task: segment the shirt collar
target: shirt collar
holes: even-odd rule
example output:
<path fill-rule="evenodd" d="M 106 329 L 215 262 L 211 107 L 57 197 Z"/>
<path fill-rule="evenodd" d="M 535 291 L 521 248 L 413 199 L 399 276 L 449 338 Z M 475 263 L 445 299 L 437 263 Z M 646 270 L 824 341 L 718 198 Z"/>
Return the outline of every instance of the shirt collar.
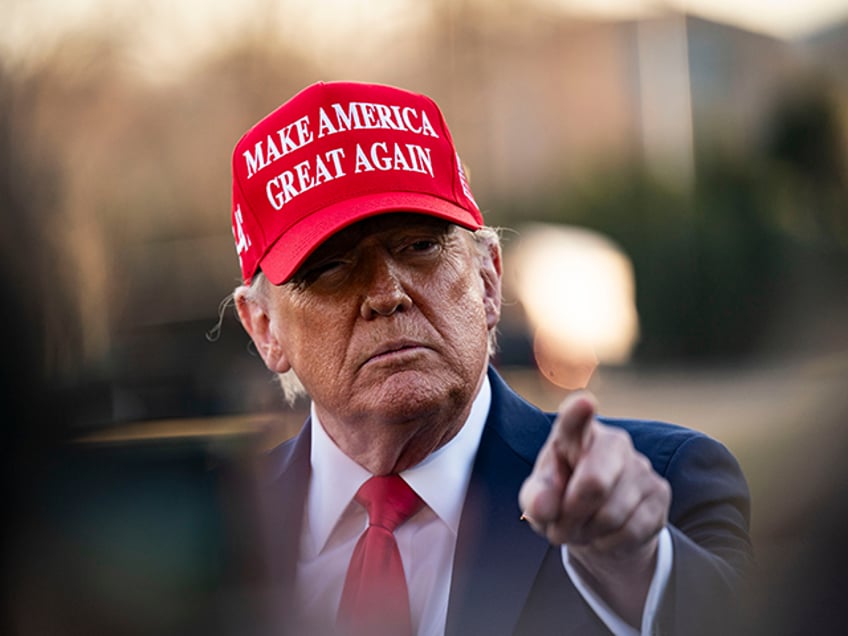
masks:
<path fill-rule="evenodd" d="M 474 400 L 469 416 L 460 430 L 450 441 L 401 475 L 426 504 L 456 535 L 476 453 L 491 403 L 491 389 L 488 377 L 484 375 L 483 383 Z M 320 552 L 326 544 L 334 527 L 360 487 L 371 475 L 367 470 L 343 453 L 327 434 L 320 422 L 313 404 L 311 408 L 311 428 L 312 440 L 310 460 L 312 470 L 307 499 L 307 522 L 313 552 Z"/>

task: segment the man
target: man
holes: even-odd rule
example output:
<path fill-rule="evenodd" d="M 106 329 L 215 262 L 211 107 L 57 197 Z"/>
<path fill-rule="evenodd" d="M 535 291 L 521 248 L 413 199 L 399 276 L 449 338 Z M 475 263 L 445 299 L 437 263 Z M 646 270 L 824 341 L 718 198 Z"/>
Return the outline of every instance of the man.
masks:
<path fill-rule="evenodd" d="M 238 315 L 269 369 L 279 374 L 289 395 L 301 385 L 311 398 L 311 416 L 298 436 L 269 455 L 260 485 L 272 605 L 279 623 L 293 633 L 490 634 L 713 633 L 730 614 L 751 550 L 748 534 L 748 491 L 738 465 L 723 446 L 697 433 L 665 424 L 599 418 L 592 396 L 578 393 L 565 400 L 556 415 L 543 413 L 513 393 L 488 363 L 500 312 L 501 255 L 497 234 L 484 226 L 445 122 L 436 104 L 426 97 L 388 86 L 340 82 L 310 85 L 257 124 L 238 143 L 233 154 L 233 229 L 244 283 L 234 293 Z M 377 520 L 378 511 L 389 508 L 392 522 Z"/>

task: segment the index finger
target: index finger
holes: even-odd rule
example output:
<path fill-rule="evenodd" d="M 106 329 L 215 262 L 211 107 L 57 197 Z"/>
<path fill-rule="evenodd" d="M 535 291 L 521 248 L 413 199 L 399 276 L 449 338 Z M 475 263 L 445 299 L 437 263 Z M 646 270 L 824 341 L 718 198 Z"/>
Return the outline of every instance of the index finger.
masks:
<path fill-rule="evenodd" d="M 579 460 L 591 441 L 591 425 L 596 409 L 596 402 L 593 396 L 585 391 L 569 395 L 561 404 L 550 433 L 537 458 L 530 476 L 525 481 L 519 493 L 519 502 L 525 518 L 531 522 L 539 533 L 545 534 L 546 525 L 561 521 L 564 506 L 566 489 Z"/>
<path fill-rule="evenodd" d="M 591 443 L 592 430 L 591 425 L 597 411 L 597 401 L 591 393 L 583 391 L 570 394 L 560 405 L 551 435 L 555 452 L 559 460 L 565 460 L 571 471 L 575 468 L 581 456 Z"/>

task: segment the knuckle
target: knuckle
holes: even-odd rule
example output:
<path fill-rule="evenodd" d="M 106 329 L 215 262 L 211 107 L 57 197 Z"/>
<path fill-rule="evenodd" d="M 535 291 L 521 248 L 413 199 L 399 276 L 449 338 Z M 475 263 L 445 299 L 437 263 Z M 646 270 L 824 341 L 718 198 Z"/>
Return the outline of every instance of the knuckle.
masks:
<path fill-rule="evenodd" d="M 634 549 L 647 542 L 659 532 L 664 524 L 658 524 L 653 514 L 644 509 L 641 514 L 635 515 L 631 521 L 623 528 L 619 534 L 620 541 L 619 545 L 626 549 Z"/>
<path fill-rule="evenodd" d="M 644 530 L 646 536 L 652 536 L 658 533 L 665 525 L 667 518 L 667 503 L 661 499 L 654 498 L 645 503 L 641 511 L 641 518 L 640 523 Z"/>
<path fill-rule="evenodd" d="M 654 475 L 653 488 L 658 505 L 664 508 L 667 508 L 672 497 L 672 490 L 668 481 L 659 475 Z"/>
<path fill-rule="evenodd" d="M 608 427 L 610 439 L 622 449 L 633 448 L 631 436 L 625 431 L 621 429 L 613 427 Z"/>
<path fill-rule="evenodd" d="M 610 485 L 603 476 L 596 472 L 589 472 L 583 475 L 578 493 L 580 501 L 586 503 L 593 503 L 604 499 L 609 491 Z"/>
<path fill-rule="evenodd" d="M 637 453 L 634 460 L 638 470 L 644 473 L 650 474 L 654 472 L 652 465 L 649 459 L 644 455 L 640 453 Z"/>
<path fill-rule="evenodd" d="M 631 437 L 627 432 L 615 427 L 602 425 L 599 425 L 598 441 L 604 445 L 608 450 L 619 454 L 623 456 L 633 453 L 634 449 Z"/>
<path fill-rule="evenodd" d="M 574 542 L 576 538 L 575 534 L 572 529 L 561 524 L 549 524 L 545 529 L 545 536 L 549 543 L 553 545 L 562 545 Z"/>
<path fill-rule="evenodd" d="M 617 546 L 620 550 L 627 551 L 633 550 L 641 544 L 644 540 L 642 533 L 632 526 L 626 526 L 619 535 L 619 540 Z"/>
<path fill-rule="evenodd" d="M 622 525 L 624 521 L 621 515 L 608 508 L 603 508 L 593 517 L 592 525 L 598 535 L 605 534 L 618 530 Z"/>

